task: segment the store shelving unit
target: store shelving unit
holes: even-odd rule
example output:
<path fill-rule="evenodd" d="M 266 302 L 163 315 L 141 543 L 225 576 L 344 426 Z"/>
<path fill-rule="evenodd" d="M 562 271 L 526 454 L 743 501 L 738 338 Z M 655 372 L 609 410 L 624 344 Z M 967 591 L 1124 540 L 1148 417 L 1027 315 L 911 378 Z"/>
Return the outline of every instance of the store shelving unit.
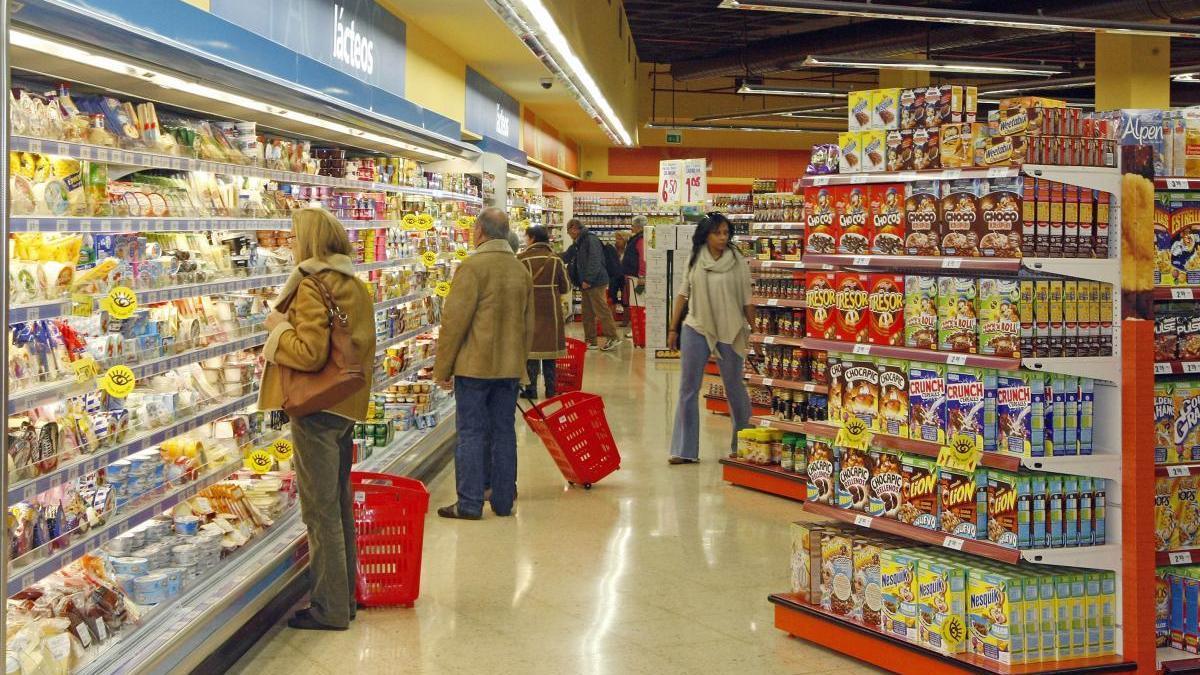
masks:
<path fill-rule="evenodd" d="M 784 470 L 777 466 L 756 464 L 733 458 L 726 457 L 719 460 L 722 467 L 722 477 L 726 482 L 743 487 L 799 501 L 804 501 L 807 493 L 805 477 L 797 473 Z"/>

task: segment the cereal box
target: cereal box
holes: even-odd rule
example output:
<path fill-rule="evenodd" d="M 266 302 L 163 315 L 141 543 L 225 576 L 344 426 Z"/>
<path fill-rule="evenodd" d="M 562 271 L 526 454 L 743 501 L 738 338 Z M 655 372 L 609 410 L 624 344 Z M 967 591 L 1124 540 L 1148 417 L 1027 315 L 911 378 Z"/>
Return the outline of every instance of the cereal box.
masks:
<path fill-rule="evenodd" d="M 894 359 L 880 359 L 875 363 L 879 378 L 880 394 L 879 417 L 879 431 L 890 435 L 908 438 L 909 434 L 909 421 L 910 417 L 909 398 L 908 366 L 906 361 Z"/>
<path fill-rule="evenodd" d="M 1079 205 L 1079 256 L 1084 258 L 1099 257 L 1096 253 L 1095 236 L 1096 231 L 1095 222 L 1095 194 L 1093 190 L 1081 189 Z"/>
<path fill-rule="evenodd" d="M 1115 625 L 1115 572 L 1101 572 L 1101 604 L 1100 608 L 1101 622 L 1101 654 L 1106 655 L 1114 653 Z"/>
<path fill-rule="evenodd" d="M 1172 201 L 1170 205 L 1170 226 L 1171 240 L 1170 259 L 1174 283 L 1169 285 L 1200 285 L 1200 195 L 1187 193 L 1188 199 Z"/>
<path fill-rule="evenodd" d="M 1084 572 L 1085 592 L 1084 600 L 1085 602 L 1086 656 L 1097 656 L 1101 655 L 1102 595 L 1102 584 L 1103 572 Z"/>
<path fill-rule="evenodd" d="M 869 319 L 868 313 L 868 275 L 864 273 L 850 272 L 836 272 L 835 276 L 836 338 L 841 341 L 867 343 Z"/>
<path fill-rule="evenodd" d="M 839 156 L 839 173 L 845 174 L 856 173 L 862 171 L 862 163 L 860 141 L 860 133 L 856 131 L 851 131 L 838 134 Z"/>
<path fill-rule="evenodd" d="M 1032 476 L 1021 476 L 1022 480 L 1017 482 L 1017 547 L 1022 548 L 1028 548 L 1032 546 L 1033 536 L 1033 526 L 1032 511 L 1034 499 L 1033 490 L 1034 482 Z"/>
<path fill-rule="evenodd" d="M 1184 617 L 1183 636 L 1184 650 L 1193 653 L 1200 651 L 1200 614 L 1195 608 L 1200 607 L 1200 579 L 1189 573 L 1183 573 L 1183 595 Z"/>
<path fill-rule="evenodd" d="M 882 602 L 880 572 L 880 547 L 877 540 L 864 537 L 855 537 L 853 550 L 852 605 L 851 616 L 861 621 L 865 625 L 876 630 L 880 630 L 881 624 Z"/>
<path fill-rule="evenodd" d="M 889 452 L 872 450 L 873 472 L 870 481 L 870 502 L 869 513 L 874 516 L 882 516 L 890 518 L 896 518 L 901 504 L 903 493 L 903 479 L 902 464 L 900 456 Z"/>
<path fill-rule="evenodd" d="M 836 196 L 835 188 L 831 186 L 805 188 L 804 201 L 806 205 L 805 251 L 814 254 L 831 254 L 836 252 L 837 237 Z"/>
<path fill-rule="evenodd" d="M 1176 478 L 1173 488 L 1173 494 L 1172 505 L 1175 511 L 1176 537 L 1172 548 L 1196 548 L 1200 543 L 1200 504 L 1197 499 L 1197 477 L 1190 475 Z"/>
<path fill-rule="evenodd" d="M 911 361 L 908 368 L 909 396 L 909 405 L 911 413 L 910 430 L 910 438 L 941 444 L 946 443 L 946 367 L 940 364 Z"/>
<path fill-rule="evenodd" d="M 946 443 L 958 447 L 975 447 L 983 451 L 984 445 L 985 372 L 983 369 L 963 366 L 948 366 L 946 372 L 946 383 L 945 387 L 946 401 Z"/>
<path fill-rule="evenodd" d="M 872 112 L 871 117 L 871 126 L 876 129 L 891 130 L 897 128 L 900 120 L 900 88 L 879 88 L 871 91 Z"/>
<path fill-rule="evenodd" d="M 905 300 L 904 317 L 905 346 L 929 349 L 936 348 L 938 340 L 937 287 L 937 277 L 930 276 L 908 275 L 905 279 Z"/>
<path fill-rule="evenodd" d="M 1032 496 L 1031 521 L 1031 546 L 1037 548 L 1049 547 L 1047 522 L 1048 510 L 1048 501 L 1046 474 L 1035 473 L 1030 476 L 1030 489 Z"/>
<path fill-rule="evenodd" d="M 918 592 L 917 575 L 918 557 L 906 549 L 885 549 L 880 552 L 880 582 L 882 594 L 882 605 L 881 628 L 882 632 L 909 641 L 918 642 L 917 624 L 918 620 Z"/>
<path fill-rule="evenodd" d="M 1079 545 L 1085 546 L 1094 544 L 1095 521 L 1094 502 L 1094 482 L 1091 477 L 1079 476 L 1078 480 L 1079 488 L 1079 528 L 1078 537 Z"/>
<path fill-rule="evenodd" d="M 1184 645 L 1184 618 L 1185 610 L 1184 605 L 1183 578 L 1175 573 L 1168 577 L 1170 602 L 1169 619 L 1169 643 L 1172 648 L 1183 649 Z"/>
<path fill-rule="evenodd" d="M 1093 481 L 1093 544 L 1098 545 L 1103 545 L 1106 540 L 1106 509 L 1107 483 L 1106 479 L 1096 478 Z"/>
<path fill-rule="evenodd" d="M 880 391 L 879 374 L 874 361 L 867 357 L 845 355 L 841 361 L 843 368 L 842 376 L 844 383 L 841 410 L 843 421 L 855 418 L 860 419 L 870 430 L 878 430 L 879 404 Z"/>
<path fill-rule="evenodd" d="M 1045 374 L 1027 371 L 1022 373 L 1029 383 L 1030 391 L 1030 456 L 1035 457 L 1046 456 L 1050 454 L 1050 439 L 1046 433 L 1046 420 L 1048 412 L 1052 406 Z"/>
<path fill-rule="evenodd" d="M 904 283 L 905 279 L 903 275 L 877 273 L 868 275 L 868 299 L 869 319 L 868 341 L 873 344 L 896 346 L 903 345 L 905 328 L 904 321 Z"/>
<path fill-rule="evenodd" d="M 837 464 L 837 459 L 829 440 L 810 437 L 808 449 L 807 479 L 807 500 L 815 503 L 834 504 L 836 500 Z"/>
<path fill-rule="evenodd" d="M 1027 137 L 1018 135 L 1005 135 L 979 134 L 974 137 L 974 165 L 982 167 L 990 167 L 1016 165 L 1022 164 L 1025 160 L 1028 143 Z"/>
<path fill-rule="evenodd" d="M 996 435 L 997 423 L 997 371 L 989 369 L 983 370 L 984 378 L 985 395 L 983 430 L 985 452 L 995 452 L 997 448 L 997 439 Z"/>
<path fill-rule="evenodd" d="M 1155 175 L 1161 176 L 1166 175 L 1163 135 L 1163 111 L 1159 109 L 1121 109 L 1117 138 L 1121 146 L 1143 145 L 1152 147 Z"/>
<path fill-rule="evenodd" d="M 944 256 L 979 257 L 979 241 L 982 224 L 980 205 L 981 186 L 985 181 L 970 179 L 942 181 L 942 193 L 940 202 L 941 236 L 941 251 Z"/>
<path fill-rule="evenodd" d="M 1172 263 L 1173 238 L 1171 229 L 1170 202 L 1167 193 L 1156 193 L 1153 205 L 1153 229 L 1155 241 L 1155 255 L 1154 282 L 1155 286 L 1169 286 L 1182 285 L 1182 274 L 1178 275 Z"/>
<path fill-rule="evenodd" d="M 1079 416 L 1079 377 L 1066 377 L 1064 385 L 1064 401 L 1063 424 L 1064 428 L 1063 455 L 1079 455 L 1079 432 L 1078 428 Z"/>
<path fill-rule="evenodd" d="M 940 133 L 938 128 L 917 129 L 913 130 L 913 168 L 917 170 L 934 169 L 941 168 L 940 151 Z"/>
<path fill-rule="evenodd" d="M 1083 658 L 1086 654 L 1086 584 L 1084 574 L 1075 570 L 1070 576 L 1070 598 L 1069 602 L 1070 622 L 1070 658 Z"/>
<path fill-rule="evenodd" d="M 1079 546 L 1079 487 L 1078 476 L 1070 475 L 1063 475 L 1064 503 L 1064 545 L 1070 547 Z"/>
<path fill-rule="evenodd" d="M 997 401 L 997 448 L 999 452 L 1024 457 L 1033 456 L 1033 416 L 1032 393 L 1028 374 L 1019 372 L 1000 372 L 998 376 Z"/>
<path fill-rule="evenodd" d="M 1040 620 L 1039 583 L 1040 578 L 1036 573 L 1027 572 L 1021 575 L 1023 613 L 1022 630 L 1023 662 L 1035 662 L 1041 660 L 1040 643 Z"/>
<path fill-rule="evenodd" d="M 986 469 L 968 473 L 939 467 L 938 471 L 941 531 L 966 539 L 985 538 L 987 482 Z"/>
<path fill-rule="evenodd" d="M 1064 284 L 1062 280 L 1054 279 L 1049 281 L 1049 356 L 1059 357 L 1064 356 L 1065 317 L 1063 301 Z"/>
<path fill-rule="evenodd" d="M 1011 107 L 989 112 L 988 120 L 989 130 L 993 135 L 1001 135 L 1006 136 L 1022 134 L 1027 135 L 1042 135 L 1042 129 L 1043 109 L 1039 107 Z"/>
<path fill-rule="evenodd" d="M 1049 299 L 1050 285 L 1049 280 L 1039 280 L 1034 281 L 1034 298 L 1033 302 L 1034 314 L 1034 335 L 1032 356 L 1050 356 L 1050 314 Z"/>
<path fill-rule="evenodd" d="M 860 143 L 861 149 L 862 171 L 869 172 L 887 171 L 887 132 L 881 129 L 860 131 Z"/>
<path fill-rule="evenodd" d="M 868 451 L 849 448 L 838 448 L 840 455 L 839 473 L 836 487 L 837 505 L 841 508 L 865 512 L 869 512 L 871 498 L 870 479 L 874 469 L 874 458 Z"/>
<path fill-rule="evenodd" d="M 1022 248 L 1023 254 L 1032 255 L 1036 254 L 1037 208 L 1037 189 L 1038 179 L 1032 178 L 1022 178 L 1021 213 L 1020 221 L 1022 225 Z"/>
<path fill-rule="evenodd" d="M 931 530 L 940 530 L 938 499 L 939 495 L 936 464 L 932 459 L 906 454 L 901 456 L 903 480 L 903 500 L 896 519 L 901 522 Z"/>
<path fill-rule="evenodd" d="M 926 127 L 926 87 L 902 89 L 899 97 L 900 113 L 900 120 L 899 125 L 900 129 L 914 129 Z"/>
<path fill-rule="evenodd" d="M 967 599 L 969 652 L 1000 663 L 1010 664 L 1024 660 L 1019 656 L 1014 659 L 1014 652 L 1020 653 L 1023 649 L 1014 644 L 1011 634 L 1012 627 L 1021 625 L 1024 616 L 1021 601 L 1023 594 L 1023 584 L 1015 575 L 976 568 L 971 568 L 968 574 Z"/>
<path fill-rule="evenodd" d="M 840 188 L 838 232 L 838 251 L 844 254 L 861 255 L 869 252 L 869 245 L 873 235 L 870 229 L 874 222 L 868 215 L 869 208 L 868 185 L 852 185 Z"/>
<path fill-rule="evenodd" d="M 913 165 L 912 130 L 891 130 L 886 132 L 885 142 L 886 146 L 886 162 L 888 171 L 911 170 Z"/>
<path fill-rule="evenodd" d="M 1085 248 L 1080 241 L 1079 203 L 1081 190 L 1078 186 L 1070 185 L 1064 185 L 1064 254 L 1068 257 L 1080 257 L 1080 253 L 1086 248 L 1090 251 L 1090 243 Z"/>
<path fill-rule="evenodd" d="M 806 602 L 819 601 L 819 585 L 821 526 L 808 522 L 799 521 L 791 523 L 791 540 L 792 544 L 790 566 L 791 588 L 793 593 L 798 595 Z"/>
<path fill-rule="evenodd" d="M 1020 282 L 1015 279 L 983 278 L 978 282 L 979 294 L 978 298 L 979 314 L 979 354 L 1015 357 L 1020 357 L 1021 319 L 1019 313 L 1021 298 Z"/>
<path fill-rule="evenodd" d="M 1059 604 L 1056 589 L 1059 574 L 1046 573 L 1039 578 L 1039 585 L 1038 602 L 1040 610 L 1040 631 L 1041 661 L 1052 661 L 1057 659 L 1057 622 L 1059 611 Z"/>
<path fill-rule="evenodd" d="M 940 191 L 938 181 L 915 181 L 907 184 L 906 191 L 905 220 L 907 224 L 907 233 L 905 241 L 905 250 L 908 255 L 935 256 L 940 255 L 939 218 Z"/>
<path fill-rule="evenodd" d="M 1080 308 L 1079 283 L 1070 279 L 1063 282 L 1063 350 L 1064 356 L 1081 356 L 1086 354 L 1080 352 L 1079 333 L 1079 316 Z"/>
<path fill-rule="evenodd" d="M 947 168 L 970 167 L 972 162 L 972 125 L 966 124 L 945 124 L 940 129 L 939 138 L 941 167 Z"/>
<path fill-rule="evenodd" d="M 1112 356 L 1113 327 L 1113 285 L 1108 283 L 1099 283 L 1099 324 L 1100 356 Z"/>
<path fill-rule="evenodd" d="M 848 114 L 848 130 L 853 131 L 858 131 L 870 128 L 871 124 L 872 110 L 871 92 L 868 90 L 850 91 L 847 98 Z"/>
<path fill-rule="evenodd" d="M 1019 530 L 1017 500 L 1021 490 L 1019 482 L 1028 482 L 1028 478 L 1014 473 L 994 469 L 987 472 L 987 539 L 993 542 L 1009 548 L 1018 548 Z"/>
<path fill-rule="evenodd" d="M 904 252 L 905 216 L 905 197 L 903 184 L 875 184 L 869 186 L 871 206 L 874 222 L 871 230 L 875 233 L 870 247 L 872 253 L 884 255 L 899 255 Z"/>
<path fill-rule="evenodd" d="M 1159 567 L 1155 571 L 1155 608 L 1156 612 L 1155 627 L 1155 635 L 1156 647 L 1169 646 L 1169 631 L 1171 607 L 1170 602 L 1171 596 L 1168 576 L 1171 568 Z"/>
<path fill-rule="evenodd" d="M 965 640 L 951 641 L 945 636 L 947 623 L 954 620 L 965 624 L 966 566 L 946 560 L 930 560 L 926 565 L 923 560 L 918 566 L 918 600 L 920 608 L 919 635 L 921 644 L 943 654 L 957 654 L 965 650 Z"/>
<path fill-rule="evenodd" d="M 945 276 L 938 278 L 938 350 L 971 353 L 978 353 L 977 280 L 969 277 L 959 277 Z"/>
<path fill-rule="evenodd" d="M 822 551 L 821 586 L 821 607 L 839 616 L 850 616 L 852 609 L 853 537 L 839 530 L 829 530 L 823 535 L 821 547 Z"/>
<path fill-rule="evenodd" d="M 1023 190 L 1022 177 L 989 178 L 979 204 L 982 223 L 979 246 L 980 254 L 985 257 L 1011 258 L 1023 256 L 1023 236 L 1024 232 L 1022 196 Z"/>
<path fill-rule="evenodd" d="M 1154 455 L 1156 464 L 1176 463 L 1180 461 L 1177 445 L 1174 440 L 1176 410 L 1174 398 L 1174 383 L 1160 380 L 1154 384 L 1155 448 Z"/>
<path fill-rule="evenodd" d="M 805 277 L 806 320 L 805 327 L 807 337 L 823 339 L 834 339 L 837 334 L 836 277 L 834 272 L 808 272 Z"/>
<path fill-rule="evenodd" d="M 1046 478 L 1047 504 L 1047 528 L 1048 546 L 1054 548 L 1060 548 L 1065 546 L 1065 527 L 1064 523 L 1065 499 L 1063 476 L 1056 474 L 1048 474 Z"/>
<path fill-rule="evenodd" d="M 1174 439 L 1177 449 L 1179 460 L 1185 462 L 1200 461 L 1200 383 L 1194 382 L 1176 382 L 1174 388 L 1175 421 L 1174 426 Z"/>

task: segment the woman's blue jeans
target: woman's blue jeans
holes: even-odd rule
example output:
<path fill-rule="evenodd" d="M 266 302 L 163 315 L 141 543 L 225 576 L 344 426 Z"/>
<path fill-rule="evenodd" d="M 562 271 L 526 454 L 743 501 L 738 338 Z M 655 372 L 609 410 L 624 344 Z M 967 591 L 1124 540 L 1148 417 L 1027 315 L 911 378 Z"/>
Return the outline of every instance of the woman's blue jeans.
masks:
<path fill-rule="evenodd" d="M 699 460 L 699 396 L 710 352 L 705 338 L 691 327 L 685 325 L 680 336 L 681 363 L 680 392 L 670 450 L 670 456 Z M 737 432 L 750 426 L 751 404 L 744 382 L 744 359 L 738 355 L 730 344 L 718 343 L 717 347 L 720 357 L 717 361 L 729 404 L 734 427 L 729 452 L 737 452 Z"/>

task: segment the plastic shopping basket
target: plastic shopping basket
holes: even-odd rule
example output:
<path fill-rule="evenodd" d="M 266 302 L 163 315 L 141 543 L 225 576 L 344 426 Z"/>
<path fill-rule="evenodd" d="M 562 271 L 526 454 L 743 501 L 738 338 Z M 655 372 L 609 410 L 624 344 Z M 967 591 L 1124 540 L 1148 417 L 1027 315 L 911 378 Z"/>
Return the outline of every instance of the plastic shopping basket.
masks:
<path fill-rule="evenodd" d="M 557 396 L 522 412 L 526 422 L 541 439 L 568 482 L 582 485 L 586 489 L 620 467 L 620 456 L 605 416 L 603 402 L 600 396 L 581 392 L 572 392 Z"/>
<path fill-rule="evenodd" d="M 556 375 L 557 379 L 555 389 L 558 394 L 581 391 L 587 346 L 585 342 L 572 338 L 565 338 L 567 356 L 556 361 Z"/>
<path fill-rule="evenodd" d="M 632 306 L 630 309 L 630 323 L 633 343 L 635 347 L 641 348 L 645 348 L 646 344 L 646 311 L 645 307 L 639 306 Z"/>
<path fill-rule="evenodd" d="M 351 474 L 358 559 L 356 599 L 361 606 L 397 605 L 411 607 L 419 595 L 423 544 L 423 529 L 430 495 L 422 482 L 409 478 L 376 473 L 354 472 Z"/>

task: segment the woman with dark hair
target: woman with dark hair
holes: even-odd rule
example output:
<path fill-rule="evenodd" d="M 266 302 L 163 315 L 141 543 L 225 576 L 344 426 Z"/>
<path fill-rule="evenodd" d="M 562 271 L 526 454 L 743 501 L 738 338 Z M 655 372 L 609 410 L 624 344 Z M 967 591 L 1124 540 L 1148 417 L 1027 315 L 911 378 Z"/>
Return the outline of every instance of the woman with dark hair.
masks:
<path fill-rule="evenodd" d="M 749 426 L 751 404 L 743 379 L 744 362 L 755 311 L 751 301 L 752 282 L 747 260 L 730 240 L 731 229 L 728 218 L 714 211 L 700 221 L 693 239 L 686 280 L 675 302 L 668 335 L 668 347 L 680 350 L 681 375 L 679 400 L 670 449 L 670 465 L 699 462 L 699 420 L 698 399 L 706 365 L 711 354 L 716 358 L 729 402 L 734 425 L 731 452 L 736 451 L 737 432 Z"/>
<path fill-rule="evenodd" d="M 570 291 L 566 265 L 550 246 L 548 233 L 544 227 L 534 226 L 525 231 L 527 246 L 517 257 L 529 270 L 533 280 L 534 312 L 534 337 L 527 363 L 527 370 L 530 382 L 522 393 L 523 397 L 530 400 L 537 399 L 537 384 L 539 367 L 543 375 L 546 399 L 554 396 L 556 387 L 556 359 L 566 356 L 564 317 L 562 311 L 561 296 Z"/>

